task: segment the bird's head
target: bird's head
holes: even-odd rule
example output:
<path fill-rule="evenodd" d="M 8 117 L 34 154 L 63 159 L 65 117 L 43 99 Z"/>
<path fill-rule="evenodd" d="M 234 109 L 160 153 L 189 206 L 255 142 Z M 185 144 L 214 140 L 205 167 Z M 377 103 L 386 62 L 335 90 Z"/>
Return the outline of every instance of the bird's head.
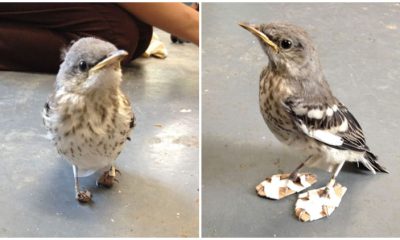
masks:
<path fill-rule="evenodd" d="M 57 88 L 63 87 L 65 91 L 82 94 L 86 94 L 101 89 L 113 89 L 118 88 L 122 80 L 122 76 L 120 63 L 123 58 L 129 54 L 126 51 L 117 49 L 113 44 L 93 37 L 85 37 L 87 38 L 82 38 L 72 44 L 72 45 L 65 53 L 64 61 L 61 65 L 57 77 Z"/>
<path fill-rule="evenodd" d="M 267 54 L 271 64 L 278 69 L 283 69 L 295 75 L 302 70 L 317 70 L 319 67 L 319 61 L 317 53 L 309 36 L 306 31 L 299 27 L 288 23 L 275 23 L 256 25 L 254 25 L 243 23 L 238 24 L 253 34 L 258 38 L 265 53 Z M 311 68 L 317 68 L 315 69 L 309 69 Z"/>

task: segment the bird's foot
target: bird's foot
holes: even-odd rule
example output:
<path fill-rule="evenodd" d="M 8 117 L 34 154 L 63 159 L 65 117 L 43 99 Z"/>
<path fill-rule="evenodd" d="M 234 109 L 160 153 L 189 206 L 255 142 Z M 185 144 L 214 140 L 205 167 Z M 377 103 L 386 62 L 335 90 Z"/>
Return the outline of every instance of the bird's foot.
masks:
<path fill-rule="evenodd" d="M 273 177 L 268 178 L 256 186 L 256 190 L 259 196 L 268 198 L 273 199 L 281 199 L 290 195 L 294 193 L 299 192 L 309 187 L 317 181 L 317 176 L 310 173 L 298 173 L 294 180 L 290 179 L 290 174 L 278 174 L 271 176 Z"/>
<path fill-rule="evenodd" d="M 293 172 L 289 175 L 288 180 L 290 180 L 294 182 L 298 182 L 300 180 L 299 177 L 300 177 L 298 173 L 297 172 Z"/>
<path fill-rule="evenodd" d="M 92 193 L 91 195 L 90 191 L 86 190 L 87 191 L 80 191 L 76 193 L 76 198 L 79 202 L 83 203 L 87 203 L 91 202 L 92 197 Z"/>
<path fill-rule="evenodd" d="M 300 220 L 304 222 L 311 221 L 326 217 L 332 214 L 334 210 L 338 207 L 347 189 L 347 188 L 338 183 L 331 182 L 327 186 L 318 189 L 314 189 L 304 193 L 300 194 L 296 203 L 295 210 L 296 215 Z"/>
<path fill-rule="evenodd" d="M 98 179 L 96 183 L 98 187 L 99 186 L 109 188 L 110 188 L 113 186 L 114 182 L 119 182 L 117 178 L 116 177 L 116 173 L 117 173 L 121 174 L 119 170 L 114 168 L 115 169 L 111 168 L 109 171 L 105 171 L 102 176 Z"/>

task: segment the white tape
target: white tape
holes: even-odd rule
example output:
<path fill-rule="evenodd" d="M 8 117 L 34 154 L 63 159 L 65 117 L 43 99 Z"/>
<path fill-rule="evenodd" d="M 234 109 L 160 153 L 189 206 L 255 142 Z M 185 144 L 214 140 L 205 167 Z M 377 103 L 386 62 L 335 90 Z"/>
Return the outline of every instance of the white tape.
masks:
<path fill-rule="evenodd" d="M 331 215 L 335 209 L 340 204 L 341 200 L 347 189 L 347 188 L 340 185 L 332 187 L 325 187 L 317 189 L 311 190 L 305 193 L 299 195 L 299 198 L 296 203 L 296 209 L 303 209 L 309 216 L 311 221 L 327 216 Z M 327 195 L 320 197 L 318 193 L 321 190 L 327 189 Z M 341 191 L 342 195 L 338 196 L 335 191 L 334 187 L 339 187 Z M 309 199 L 303 199 L 307 197 Z"/>
<path fill-rule="evenodd" d="M 281 180 L 280 177 L 280 175 L 273 175 L 271 178 L 271 182 L 265 181 L 262 182 L 263 188 L 264 186 L 264 191 L 267 197 L 274 199 L 280 199 L 279 192 L 280 188 L 282 187 L 286 187 L 288 184 L 288 180 L 286 179 Z"/>
<path fill-rule="evenodd" d="M 281 179 L 282 175 L 281 174 L 277 174 L 272 176 L 270 181 L 265 180 L 261 184 L 263 191 L 264 192 L 266 197 L 273 199 L 279 199 L 281 198 L 280 194 L 280 190 L 281 188 L 285 188 L 294 192 L 299 192 L 310 186 L 313 182 L 311 183 L 307 182 L 307 178 L 308 174 L 299 174 L 300 178 L 300 185 L 297 181 L 296 183 L 291 180 L 287 178 L 283 179 Z M 290 192 L 286 194 L 289 195 L 293 192 Z M 288 173 L 287 176 L 289 176 Z"/>

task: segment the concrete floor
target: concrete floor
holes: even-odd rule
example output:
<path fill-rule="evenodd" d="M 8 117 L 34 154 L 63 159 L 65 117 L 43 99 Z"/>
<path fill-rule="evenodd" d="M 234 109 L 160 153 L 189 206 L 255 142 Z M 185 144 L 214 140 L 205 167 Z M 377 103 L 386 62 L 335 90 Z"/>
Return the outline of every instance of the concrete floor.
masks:
<path fill-rule="evenodd" d="M 400 82 L 400 4 L 391 3 L 383 4 L 320 4 L 287 4 L 279 3 L 239 4 L 203 3 L 202 96 L 202 229 L 203 237 L 399 237 L 400 199 L 399 183 L 400 177 L 400 149 L 398 145 L 400 110 L 399 96 Z M 329 218 L 309 223 L 301 223 L 294 216 L 296 194 L 278 202 L 261 198 L 256 195 L 255 186 L 265 178 L 280 171 L 289 172 L 305 158 L 286 148 L 273 137 L 259 113 L 258 96 L 258 84 L 260 72 L 268 61 L 255 37 L 236 24 L 242 21 L 259 23 L 279 20 L 295 23 L 306 28 L 313 38 L 319 52 L 324 71 L 333 91 L 342 102 L 346 104 L 362 125 L 369 145 L 380 158 L 381 163 L 389 168 L 390 174 L 379 174 L 375 176 L 348 166 L 339 174 L 338 181 L 349 188 L 339 207 Z M 320 177 L 315 187 L 325 186 L 330 175 L 322 171 L 311 170 Z"/>
<path fill-rule="evenodd" d="M 199 183 L 198 136 L 198 47 L 191 44 L 175 45 L 170 42 L 168 34 L 157 31 L 169 51 L 169 57 L 164 60 L 156 59 L 140 59 L 134 62 L 131 67 L 124 69 L 124 81 L 122 88 L 132 101 L 134 111 L 137 117 L 137 125 L 133 133 L 131 142 L 127 142 L 117 162 L 117 166 L 121 172 L 120 182 L 109 190 L 97 189 L 95 185 L 96 175 L 82 179 L 82 185 L 92 191 L 94 204 L 81 206 L 74 198 L 73 177 L 72 169 L 68 163 L 59 158 L 55 149 L 49 141 L 44 138 L 45 130 L 42 124 L 41 113 L 43 105 L 53 88 L 55 75 L 8 72 L 0 72 L 0 157 L 1 161 L 0 190 L 0 236 L 15 237 L 143 237 L 198 236 Z"/>

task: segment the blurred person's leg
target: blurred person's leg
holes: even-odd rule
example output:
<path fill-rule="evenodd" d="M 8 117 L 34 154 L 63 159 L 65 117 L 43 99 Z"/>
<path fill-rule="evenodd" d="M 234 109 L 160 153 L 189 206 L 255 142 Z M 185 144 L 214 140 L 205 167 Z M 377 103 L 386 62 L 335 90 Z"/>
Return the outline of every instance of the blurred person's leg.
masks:
<path fill-rule="evenodd" d="M 9 3 L 0 5 L 0 70 L 25 71 L 56 72 L 61 62 L 61 49 L 68 47 L 71 41 L 82 37 L 93 36 L 112 42 L 117 48 L 127 50 L 129 55 L 124 64 L 140 56 L 146 49 L 151 39 L 152 27 L 134 18 L 116 4 L 68 3 Z"/>

